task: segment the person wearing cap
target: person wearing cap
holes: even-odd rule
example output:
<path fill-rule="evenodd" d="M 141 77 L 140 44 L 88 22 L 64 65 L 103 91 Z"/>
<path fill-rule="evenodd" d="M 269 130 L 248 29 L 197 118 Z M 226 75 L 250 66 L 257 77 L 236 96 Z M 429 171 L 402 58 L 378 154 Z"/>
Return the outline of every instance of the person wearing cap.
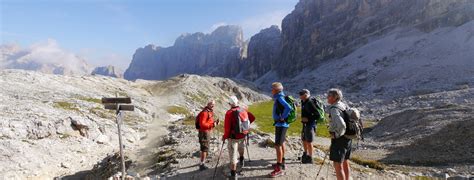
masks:
<path fill-rule="evenodd" d="M 286 121 L 292 108 L 291 108 L 290 104 L 287 103 L 285 99 L 285 95 L 283 91 L 283 85 L 279 82 L 273 82 L 272 85 L 272 93 L 274 101 L 273 109 L 272 113 L 274 121 L 275 131 L 275 147 L 277 158 L 277 163 L 273 165 L 274 170 L 270 174 L 271 177 L 276 177 L 280 176 L 284 174 L 283 170 L 285 170 L 285 149 L 286 133 L 289 125 Z"/>
<path fill-rule="evenodd" d="M 312 164 L 313 162 L 312 153 L 313 155 L 313 147 L 312 143 L 315 137 L 316 127 L 316 121 L 319 117 L 319 114 L 317 110 L 316 98 L 311 96 L 309 89 L 302 89 L 299 94 L 301 101 L 301 112 L 302 132 L 301 136 L 304 150 L 301 160 L 303 164 Z"/>
<path fill-rule="evenodd" d="M 242 107 L 239 107 L 238 102 L 238 98 L 235 96 L 231 96 L 228 101 L 229 106 L 230 104 L 230 109 L 226 112 L 225 116 L 224 127 L 224 134 L 222 138 L 222 141 L 228 140 L 228 148 L 230 160 L 230 168 L 231 172 L 230 175 L 231 179 L 237 179 L 236 171 L 237 167 L 237 162 L 240 161 L 241 166 L 243 164 L 244 156 L 244 151 L 245 145 L 244 143 L 246 135 L 241 133 L 235 133 L 233 129 L 237 125 L 237 121 L 239 120 L 235 114 L 236 111 L 240 111 L 239 116 L 244 117 L 248 117 L 249 123 L 253 123 L 255 119 L 254 115 L 246 109 Z M 239 154 L 239 159 L 237 158 Z"/>

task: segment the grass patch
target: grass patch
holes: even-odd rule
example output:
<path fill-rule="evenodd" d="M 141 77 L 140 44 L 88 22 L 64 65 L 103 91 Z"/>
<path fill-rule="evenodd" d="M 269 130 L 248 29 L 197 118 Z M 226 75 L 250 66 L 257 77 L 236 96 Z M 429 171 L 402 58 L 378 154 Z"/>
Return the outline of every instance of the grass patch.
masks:
<path fill-rule="evenodd" d="M 259 130 L 268 133 L 274 133 L 274 127 L 273 125 L 274 121 L 272 115 L 273 105 L 274 101 L 265 101 L 267 102 L 256 103 L 250 106 L 249 107 L 249 111 L 255 115 L 256 119 L 255 123 L 258 125 Z M 300 136 L 302 128 L 302 123 L 300 122 L 301 118 L 301 111 L 299 107 L 297 109 L 298 118 L 297 116 L 297 121 L 291 124 L 288 130 L 288 135 L 293 136 Z M 317 122 L 317 130 L 316 135 L 320 137 L 330 137 L 327 125 L 327 122 Z"/>
<path fill-rule="evenodd" d="M 172 105 L 174 106 L 168 106 L 166 110 L 168 113 L 173 114 L 180 114 L 184 115 L 191 116 L 191 114 L 188 110 L 188 109 L 185 108 L 180 106 Z"/>
<path fill-rule="evenodd" d="M 439 178 L 437 178 L 426 176 L 416 176 L 411 178 L 414 180 L 435 180 Z"/>
<path fill-rule="evenodd" d="M 108 119 L 115 118 L 114 111 L 110 110 L 106 110 L 102 108 L 98 107 L 94 107 L 94 108 L 89 109 L 89 112 L 98 116 L 99 117 L 106 119 Z"/>
<path fill-rule="evenodd" d="M 350 160 L 357 164 L 364 166 L 369 166 L 367 167 L 379 170 L 383 170 L 387 167 L 384 164 L 374 160 L 366 160 L 356 156 L 352 156 Z"/>
<path fill-rule="evenodd" d="M 94 103 L 101 104 L 102 102 L 102 100 L 97 98 L 85 97 L 80 97 L 77 99 L 84 101 Z"/>
<path fill-rule="evenodd" d="M 62 109 L 67 110 L 75 111 L 79 111 L 79 110 L 74 104 L 67 102 L 54 102 L 53 107 Z"/>

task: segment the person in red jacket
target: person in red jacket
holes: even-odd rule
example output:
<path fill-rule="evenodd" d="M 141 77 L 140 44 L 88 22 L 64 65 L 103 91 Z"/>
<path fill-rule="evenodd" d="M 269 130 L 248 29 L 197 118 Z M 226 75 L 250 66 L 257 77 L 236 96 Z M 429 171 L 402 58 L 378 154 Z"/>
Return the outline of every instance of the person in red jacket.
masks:
<path fill-rule="evenodd" d="M 209 168 L 204 165 L 208 152 L 209 148 L 209 142 L 211 137 L 211 133 L 213 129 L 218 123 L 220 121 L 214 121 L 214 114 L 213 109 L 215 105 L 215 101 L 214 100 L 210 100 L 207 105 L 199 114 L 197 118 L 198 123 L 199 125 L 198 127 L 199 131 L 198 135 L 200 146 L 201 153 L 200 160 L 200 164 L 199 169 L 202 170 L 200 171 L 205 170 Z"/>
<path fill-rule="evenodd" d="M 238 106 L 238 100 L 236 96 L 231 96 L 229 100 L 229 104 L 232 108 L 226 112 L 224 124 L 224 134 L 222 138 L 223 142 L 228 139 L 228 146 L 230 161 L 231 179 L 237 179 L 236 173 L 237 165 L 237 150 L 239 154 L 239 164 L 243 166 L 244 154 L 244 143 L 246 134 L 238 133 L 234 133 L 234 128 L 237 124 L 238 119 L 234 112 L 238 111 L 242 111 L 239 113 L 244 115 L 241 116 L 248 117 L 250 123 L 254 122 L 255 118 L 253 114 L 247 111 L 247 109 Z"/>

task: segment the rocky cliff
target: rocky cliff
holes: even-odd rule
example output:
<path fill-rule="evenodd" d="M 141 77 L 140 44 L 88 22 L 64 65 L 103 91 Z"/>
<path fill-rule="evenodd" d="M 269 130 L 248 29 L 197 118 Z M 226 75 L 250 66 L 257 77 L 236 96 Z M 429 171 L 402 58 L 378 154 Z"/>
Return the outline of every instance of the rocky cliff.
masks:
<path fill-rule="evenodd" d="M 248 45 L 247 54 L 247 58 L 243 61 L 242 70 L 243 74 L 242 75 L 243 79 L 252 80 L 252 81 L 257 79 L 275 67 L 274 65 L 277 61 L 279 57 L 280 53 L 280 48 L 281 34 L 280 29 L 276 26 L 272 26 L 262 30 L 251 38 Z"/>
<path fill-rule="evenodd" d="M 93 70 L 91 74 L 94 75 L 100 75 L 114 77 L 119 78 L 123 77 L 123 73 L 118 69 L 113 66 L 109 65 L 110 66 L 105 66 L 97 67 Z"/>
<path fill-rule="evenodd" d="M 282 23 L 282 50 L 281 57 L 276 67 L 277 72 L 283 77 L 291 76 L 306 68 L 313 68 L 318 65 L 323 61 L 343 57 L 361 46 L 369 42 L 371 38 L 382 35 L 396 28 L 405 27 L 415 27 L 423 31 L 428 32 L 440 27 L 453 26 L 458 26 L 474 19 L 474 2 L 469 0 L 370 0 L 301 0 L 296 6 L 292 13 L 285 17 Z"/>
<path fill-rule="evenodd" d="M 220 76 L 236 76 L 240 71 L 239 64 L 245 44 L 243 37 L 242 29 L 237 26 L 221 26 L 209 34 L 200 33 L 188 34 L 184 34 L 177 38 L 174 45 L 166 48 L 156 47 L 151 45 L 138 49 L 135 53 L 131 64 L 125 73 L 125 79 L 165 79 L 182 73 L 205 74 Z M 234 66 L 228 66 L 229 62 L 235 64 Z"/>

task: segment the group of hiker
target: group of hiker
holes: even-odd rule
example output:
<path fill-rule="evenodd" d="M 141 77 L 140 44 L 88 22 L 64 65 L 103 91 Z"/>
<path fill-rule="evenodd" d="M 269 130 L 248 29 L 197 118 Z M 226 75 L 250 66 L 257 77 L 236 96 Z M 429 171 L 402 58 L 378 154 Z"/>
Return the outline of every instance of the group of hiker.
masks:
<path fill-rule="evenodd" d="M 333 163 L 336 174 L 337 180 L 346 180 L 350 179 L 350 169 L 348 161 L 351 154 L 352 139 L 360 136 L 362 127 L 360 121 L 358 121 L 360 114 L 356 109 L 348 107 L 342 100 L 343 96 L 341 90 L 337 89 L 330 89 L 327 93 L 327 102 L 330 106 L 326 107 L 318 98 L 311 96 L 309 89 L 302 89 L 299 93 L 299 97 L 301 101 L 301 121 L 302 125 L 301 136 L 304 152 L 300 159 L 302 164 L 313 164 L 313 141 L 315 140 L 317 123 L 325 120 L 325 112 L 328 112 L 329 118 L 329 129 L 331 140 L 329 158 Z M 227 141 L 230 161 L 230 179 L 237 179 L 237 165 L 244 166 L 244 158 L 245 146 L 248 150 L 250 124 L 255 121 L 255 116 L 244 107 L 239 106 L 239 99 L 235 96 L 231 96 L 228 101 L 230 109 L 225 113 L 224 128 L 224 135 L 221 137 L 223 142 L 217 163 L 218 163 L 226 140 Z M 293 97 L 285 95 L 282 83 L 276 82 L 272 84 L 272 94 L 274 101 L 272 113 L 274 122 L 275 132 L 275 137 L 274 141 L 276 154 L 276 163 L 272 165 L 273 171 L 268 175 L 271 177 L 283 176 L 286 168 L 285 161 L 285 149 L 286 135 L 289 127 L 296 119 L 296 101 Z M 211 99 L 196 118 L 196 128 L 199 129 L 199 139 L 201 154 L 199 169 L 202 171 L 208 169 L 205 162 L 209 148 L 209 144 L 211 136 L 211 132 L 219 123 L 219 119 L 215 120 L 213 109 L 215 105 L 215 101 Z"/>

